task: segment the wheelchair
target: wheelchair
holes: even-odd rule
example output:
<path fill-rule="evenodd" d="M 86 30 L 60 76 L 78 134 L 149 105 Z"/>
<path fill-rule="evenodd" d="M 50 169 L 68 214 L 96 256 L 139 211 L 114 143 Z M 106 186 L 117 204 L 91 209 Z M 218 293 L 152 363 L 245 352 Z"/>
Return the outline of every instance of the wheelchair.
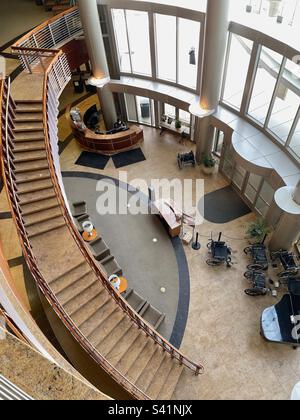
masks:
<path fill-rule="evenodd" d="M 245 290 L 245 294 L 249 296 L 255 297 L 260 296 L 264 296 L 271 290 L 266 287 L 266 276 L 264 272 L 263 271 L 249 270 L 244 275 L 244 276 L 250 283 L 252 287 Z"/>
<path fill-rule="evenodd" d="M 278 277 L 282 279 L 298 274 L 299 268 L 299 267 L 296 263 L 294 254 L 289 252 L 285 250 L 279 250 L 281 251 L 271 253 L 271 259 L 274 263 L 275 262 L 279 260 L 283 268 L 283 271 L 278 274 Z"/>
<path fill-rule="evenodd" d="M 252 263 L 247 266 L 247 269 L 250 270 L 258 271 L 260 270 L 265 271 L 267 270 L 269 266 L 267 254 L 267 249 L 264 243 L 259 243 L 245 248 L 244 251 L 246 255 L 250 255 L 252 259 Z"/>
<path fill-rule="evenodd" d="M 191 151 L 191 152 L 183 154 L 178 154 L 177 158 L 177 162 L 179 169 L 181 169 L 182 170 L 185 166 L 192 165 L 194 168 L 196 165 L 196 161 L 195 156 L 193 151 Z"/>
<path fill-rule="evenodd" d="M 215 240 L 211 239 L 207 246 L 211 255 L 211 257 L 206 261 L 207 265 L 214 267 L 216 266 L 220 266 L 224 264 L 229 268 L 232 267 L 232 260 L 231 256 L 232 252 L 230 247 L 227 246 L 225 242 L 221 241 L 222 233 L 220 233 L 219 236 L 218 241 L 213 241 Z"/>

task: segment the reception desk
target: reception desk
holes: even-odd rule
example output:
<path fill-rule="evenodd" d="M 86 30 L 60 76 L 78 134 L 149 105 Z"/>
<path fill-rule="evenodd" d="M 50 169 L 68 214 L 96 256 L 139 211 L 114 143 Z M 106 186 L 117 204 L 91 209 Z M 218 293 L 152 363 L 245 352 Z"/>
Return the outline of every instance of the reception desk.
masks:
<path fill-rule="evenodd" d="M 74 121 L 70 120 L 72 131 L 77 141 L 84 150 L 86 150 L 97 153 L 108 155 L 110 156 L 123 151 L 127 151 L 135 148 L 144 141 L 143 131 L 140 127 L 133 125 L 129 126 L 128 130 L 119 132 L 114 134 L 97 134 L 91 130 L 87 128 L 83 130 L 79 130 L 73 122 Z"/>

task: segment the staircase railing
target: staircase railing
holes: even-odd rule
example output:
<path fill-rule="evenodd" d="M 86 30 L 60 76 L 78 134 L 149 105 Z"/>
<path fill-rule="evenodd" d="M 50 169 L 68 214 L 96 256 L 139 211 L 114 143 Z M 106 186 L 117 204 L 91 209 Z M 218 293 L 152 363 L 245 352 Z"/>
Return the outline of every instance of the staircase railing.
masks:
<path fill-rule="evenodd" d="M 52 50 L 53 56 L 44 72 L 43 103 L 44 132 L 47 157 L 53 184 L 67 226 L 79 249 L 103 286 L 118 305 L 140 329 L 174 359 L 191 370 L 197 375 L 202 374 L 204 370 L 203 365 L 195 363 L 185 356 L 160 335 L 153 327 L 142 319 L 115 290 L 107 280 L 105 275 L 101 272 L 92 255 L 88 250 L 74 224 L 67 206 L 59 168 L 57 148 L 58 139 L 57 132 L 58 99 L 71 77 L 69 66 L 66 57 L 61 50 Z M 5 123 L 5 135 L 3 143 L 4 159 L 4 166 L 6 185 L 14 216 L 15 222 L 23 243 L 24 254 L 28 256 L 27 261 L 29 267 L 40 288 L 55 311 L 77 340 L 82 345 L 95 361 L 99 362 L 107 372 L 111 374 L 117 381 L 136 398 L 148 399 L 148 397 L 104 359 L 85 337 L 81 333 L 73 322 L 63 310 L 39 270 L 27 235 L 16 192 L 15 178 L 13 173 L 14 167 L 12 160 L 13 156 L 12 149 L 12 129 L 13 101 L 9 99 L 4 120 L 1 121 Z M 44 50 L 37 50 L 37 53 L 45 54 Z M 19 49 L 23 61 L 22 51 Z"/>
<path fill-rule="evenodd" d="M 14 172 L 15 168 L 13 162 L 13 119 L 15 105 L 10 95 L 10 80 L 1 83 L 1 94 L 0 98 L 1 104 L 1 148 L 3 153 L 2 164 L 5 185 L 12 212 L 13 219 L 16 226 L 27 265 L 40 290 L 61 321 L 71 333 L 75 339 L 93 360 L 98 364 L 108 373 L 136 399 L 150 400 L 149 397 L 133 384 L 102 356 L 78 329 L 72 320 L 62 308 L 58 300 L 51 290 L 47 282 L 40 271 L 29 240 L 21 210 L 19 199 L 17 193 L 17 187 Z M 59 58 L 55 57 L 55 61 Z M 58 191 L 60 186 L 57 186 Z"/>
<path fill-rule="evenodd" d="M 53 49 L 57 50 L 65 43 L 75 38 L 83 33 L 79 11 L 77 7 L 74 7 L 63 12 L 49 20 L 43 23 L 20 39 L 11 47 L 12 51 L 18 54 L 21 63 L 24 69 L 31 73 L 35 66 L 39 64 L 41 55 L 37 54 L 37 50 L 43 53 Z M 29 55 L 24 52 L 35 51 L 36 54 Z"/>

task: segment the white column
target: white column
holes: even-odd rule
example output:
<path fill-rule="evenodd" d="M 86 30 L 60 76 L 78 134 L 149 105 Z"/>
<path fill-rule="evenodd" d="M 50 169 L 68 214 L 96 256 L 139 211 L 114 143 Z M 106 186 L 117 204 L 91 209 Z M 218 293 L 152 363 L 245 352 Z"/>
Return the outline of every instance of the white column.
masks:
<path fill-rule="evenodd" d="M 192 104 L 190 110 L 195 116 L 199 118 L 198 130 L 196 130 L 197 152 L 197 159 L 200 160 L 203 153 L 211 151 L 213 136 L 213 130 L 209 124 L 209 117 L 217 107 L 219 102 L 222 83 L 223 69 L 226 51 L 228 26 L 229 0 L 208 0 L 206 17 L 205 44 L 202 85 L 200 97 L 200 103 Z"/>
<path fill-rule="evenodd" d="M 78 0 L 78 4 L 84 31 L 87 46 L 92 67 L 93 76 L 90 81 L 93 85 L 97 86 L 105 123 L 108 129 L 112 128 L 114 122 L 116 122 L 117 118 L 114 100 L 112 94 L 105 86 L 110 80 L 110 76 L 101 27 L 97 3 L 97 0 Z"/>
<path fill-rule="evenodd" d="M 274 198 L 277 205 L 284 213 L 277 226 L 270 242 L 270 249 L 273 251 L 277 251 L 281 249 L 289 250 L 299 238 L 300 234 L 300 181 L 295 189 L 295 187 L 284 187 L 276 191 Z"/>

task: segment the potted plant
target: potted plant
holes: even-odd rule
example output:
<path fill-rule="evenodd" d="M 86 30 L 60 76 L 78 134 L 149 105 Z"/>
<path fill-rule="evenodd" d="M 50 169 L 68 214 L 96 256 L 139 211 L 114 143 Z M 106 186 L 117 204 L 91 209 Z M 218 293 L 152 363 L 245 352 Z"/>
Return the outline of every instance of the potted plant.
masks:
<path fill-rule="evenodd" d="M 202 160 L 202 171 L 207 175 L 209 175 L 213 173 L 216 165 L 216 160 L 209 154 L 204 154 Z"/>
<path fill-rule="evenodd" d="M 175 128 L 178 130 L 182 128 L 182 123 L 178 118 L 175 123 Z"/>
<path fill-rule="evenodd" d="M 267 234 L 270 233 L 270 229 L 267 224 L 267 223 L 264 218 L 260 218 L 254 221 L 255 222 L 250 223 L 249 227 L 247 231 L 247 238 L 251 244 L 261 243 L 264 239 Z"/>

